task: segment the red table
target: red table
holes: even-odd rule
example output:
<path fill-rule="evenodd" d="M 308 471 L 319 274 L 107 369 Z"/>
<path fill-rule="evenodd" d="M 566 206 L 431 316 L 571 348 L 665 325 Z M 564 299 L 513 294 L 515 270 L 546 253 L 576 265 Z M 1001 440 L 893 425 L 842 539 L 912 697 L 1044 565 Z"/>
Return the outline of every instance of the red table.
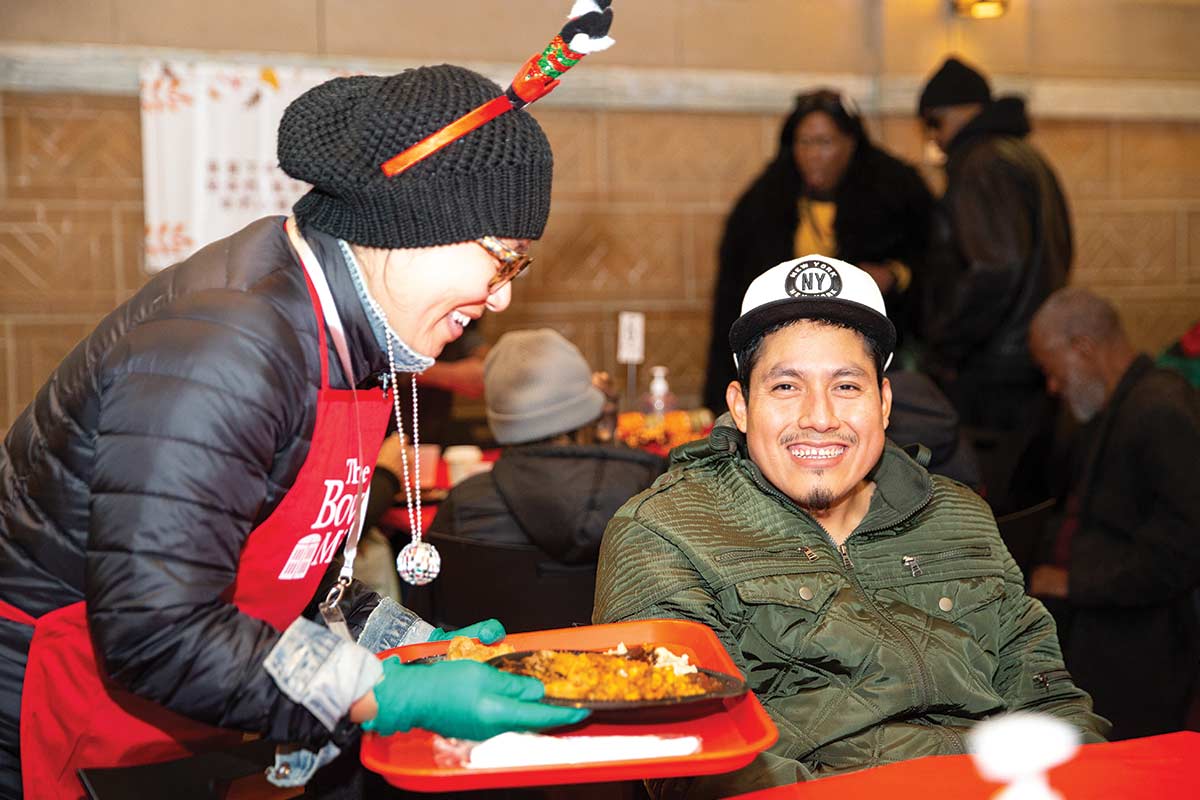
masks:
<path fill-rule="evenodd" d="M 1168 800 L 1172 798 L 1200 798 L 1200 733 L 1187 731 L 1112 743 L 1085 745 L 1073 760 L 1050 771 L 1050 784 L 1068 800 Z M 951 798 L 955 800 L 987 800 L 1003 785 L 982 781 L 968 755 L 928 757 L 849 774 L 743 794 L 737 800 L 880 800 Z"/>

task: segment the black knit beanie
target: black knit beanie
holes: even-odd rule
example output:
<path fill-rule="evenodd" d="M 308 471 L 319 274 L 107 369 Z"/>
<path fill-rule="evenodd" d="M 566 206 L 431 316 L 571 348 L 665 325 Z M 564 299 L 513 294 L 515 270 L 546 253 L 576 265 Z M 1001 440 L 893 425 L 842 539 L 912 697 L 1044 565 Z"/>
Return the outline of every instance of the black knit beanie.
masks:
<path fill-rule="evenodd" d="M 536 120 L 525 111 L 506 112 L 391 178 L 384 175 L 380 166 L 393 156 L 503 92 L 496 83 L 474 72 L 451 64 L 410 69 L 392 76 L 357 76 L 330 80 L 304 93 L 288 106 L 279 125 L 278 160 L 285 173 L 314 187 L 294 205 L 294 214 L 302 223 L 356 244 L 389 249 L 423 247 L 467 241 L 487 235 L 517 239 L 541 237 L 549 211 L 553 158 L 548 141 Z"/>
<path fill-rule="evenodd" d="M 991 99 L 990 88 L 986 78 L 980 73 L 956 58 L 950 56 L 935 74 L 927 82 L 920 96 L 917 113 L 922 116 L 928 109 L 971 103 L 988 103 Z"/>

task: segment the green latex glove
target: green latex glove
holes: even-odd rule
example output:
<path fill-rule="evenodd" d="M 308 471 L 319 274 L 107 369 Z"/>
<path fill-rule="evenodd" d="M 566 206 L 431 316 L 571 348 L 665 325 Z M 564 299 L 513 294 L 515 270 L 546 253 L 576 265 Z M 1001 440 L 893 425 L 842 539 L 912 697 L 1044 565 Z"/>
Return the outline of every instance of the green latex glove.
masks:
<path fill-rule="evenodd" d="M 480 740 L 508 731 L 525 731 L 573 724 L 588 716 L 590 710 L 551 706 L 537 702 L 544 694 L 544 685 L 534 678 L 505 673 L 482 663 L 466 660 L 436 662 L 431 664 L 403 664 L 394 656 L 383 661 L 384 678 L 373 690 L 379 711 L 374 719 L 363 723 L 363 729 L 386 735 L 418 727 L 450 737 Z"/>
<path fill-rule="evenodd" d="M 428 642 L 447 640 L 457 636 L 464 636 L 470 638 L 477 639 L 484 644 L 490 645 L 503 639 L 506 634 L 504 627 L 498 620 L 491 618 L 451 631 L 446 631 L 442 628 L 437 628 L 430 634 Z"/>

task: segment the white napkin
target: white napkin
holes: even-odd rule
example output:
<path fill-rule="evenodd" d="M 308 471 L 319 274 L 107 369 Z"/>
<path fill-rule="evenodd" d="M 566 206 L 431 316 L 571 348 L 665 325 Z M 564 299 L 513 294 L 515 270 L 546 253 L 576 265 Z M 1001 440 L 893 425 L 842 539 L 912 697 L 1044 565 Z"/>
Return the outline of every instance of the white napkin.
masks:
<path fill-rule="evenodd" d="M 611 736 L 569 736 L 559 737 L 536 734 L 508 732 L 491 738 L 479 743 L 472 749 L 466 767 L 471 768 L 505 768 L 544 765 L 647 759 L 690 755 L 700 750 L 701 740 L 695 736 L 662 737 L 653 735 Z"/>

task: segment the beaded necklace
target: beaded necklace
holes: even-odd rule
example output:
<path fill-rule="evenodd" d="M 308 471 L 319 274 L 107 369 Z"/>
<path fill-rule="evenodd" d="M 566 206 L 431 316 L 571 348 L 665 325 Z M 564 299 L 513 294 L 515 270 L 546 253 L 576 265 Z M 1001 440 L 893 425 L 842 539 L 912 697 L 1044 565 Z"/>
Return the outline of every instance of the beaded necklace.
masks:
<path fill-rule="evenodd" d="M 398 553 L 395 566 L 401 578 L 411 585 L 417 586 L 427 584 L 436 578 L 440 571 L 441 561 L 439 554 L 434 546 L 422 538 L 422 510 L 420 492 L 420 442 L 418 418 L 418 396 L 415 377 L 411 382 L 412 402 L 412 436 L 414 459 L 411 480 L 407 454 L 406 439 L 399 399 L 399 386 L 394 354 L 394 336 L 385 314 L 374 298 L 368 295 L 367 300 L 372 311 L 384 326 L 387 349 L 390 380 L 393 388 L 393 404 L 396 426 L 401 446 L 400 451 L 407 510 L 412 540 Z"/>

